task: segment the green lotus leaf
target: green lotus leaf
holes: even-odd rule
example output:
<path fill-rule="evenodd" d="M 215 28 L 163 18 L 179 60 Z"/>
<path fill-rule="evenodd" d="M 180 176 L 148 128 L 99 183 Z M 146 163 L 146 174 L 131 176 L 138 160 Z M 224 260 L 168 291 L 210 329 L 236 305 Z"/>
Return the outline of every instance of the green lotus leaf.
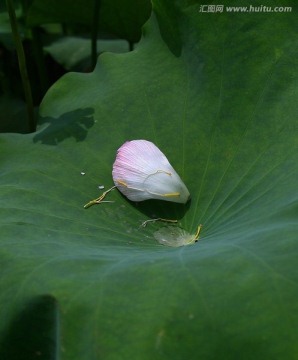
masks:
<path fill-rule="evenodd" d="M 38 131 L 28 135 L 5 134 L 0 137 L 1 175 L 1 251 L 1 303 L 2 357 L 11 355 L 13 338 L 20 344 L 33 344 L 29 351 L 51 354 L 52 358 L 89 360 L 146 359 L 298 359 L 297 340 L 297 186 L 298 172 L 297 149 L 297 65 L 298 53 L 296 16 L 293 4 L 292 12 L 227 12 L 227 6 L 239 6 L 236 2 L 226 2 L 223 11 L 203 11 L 198 2 L 154 0 L 152 16 L 144 28 L 142 41 L 134 51 L 124 54 L 105 53 L 99 57 L 96 69 L 90 74 L 69 73 L 61 79 L 49 90 L 42 103 Z M 105 200 L 110 201 L 84 209 L 83 205 L 113 186 L 112 167 L 118 149 L 126 140 L 144 139 L 154 142 L 167 157 L 191 193 L 191 201 L 184 205 L 155 200 L 132 203 L 114 189 L 107 194 Z M 187 246 L 173 247 L 160 245 L 153 235 L 166 225 L 159 221 L 141 224 L 153 218 L 178 220 L 177 226 L 189 234 L 194 234 L 202 223 L 199 241 Z M 35 320 L 47 325 L 31 335 L 39 338 L 30 343 L 19 329 L 31 328 L 29 314 L 36 314 Z M 243 0 L 241 6 L 250 6 Z M 22 359 L 20 352 L 15 358 Z"/>

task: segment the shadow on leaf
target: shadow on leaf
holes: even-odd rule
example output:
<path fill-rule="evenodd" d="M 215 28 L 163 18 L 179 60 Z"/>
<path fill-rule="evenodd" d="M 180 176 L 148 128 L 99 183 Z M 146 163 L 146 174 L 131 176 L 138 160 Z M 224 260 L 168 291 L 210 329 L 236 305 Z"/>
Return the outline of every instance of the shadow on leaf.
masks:
<path fill-rule="evenodd" d="M 59 346 L 57 342 L 58 338 L 59 321 L 58 312 L 58 305 L 56 299 L 50 295 L 43 295 L 31 299 L 24 307 L 20 313 L 14 318 L 9 327 L 0 344 L 0 358 L 3 359 L 15 360 L 42 359 L 48 360 L 56 358 L 57 351 Z"/>
<path fill-rule="evenodd" d="M 66 139 L 66 138 L 73 137 L 77 142 L 82 141 L 86 138 L 89 129 L 95 124 L 93 116 L 95 110 L 91 108 L 84 109 L 79 109 L 69 112 L 65 113 L 57 119 L 49 117 L 39 118 L 39 125 L 47 123 L 50 125 L 40 130 L 34 137 L 32 141 L 36 142 L 40 141 L 44 144 L 51 145 L 56 145 Z"/>
<path fill-rule="evenodd" d="M 156 200 L 148 200 L 140 202 L 133 202 L 132 205 L 147 217 L 151 219 L 158 218 L 176 220 L 180 221 L 184 217 L 186 213 L 190 208 L 191 200 L 184 204 L 175 203 L 166 201 Z"/>

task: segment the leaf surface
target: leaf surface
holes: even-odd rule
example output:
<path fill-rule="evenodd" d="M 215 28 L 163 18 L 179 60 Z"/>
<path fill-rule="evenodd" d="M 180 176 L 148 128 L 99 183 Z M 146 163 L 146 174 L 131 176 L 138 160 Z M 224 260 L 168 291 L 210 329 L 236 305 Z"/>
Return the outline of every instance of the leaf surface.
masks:
<path fill-rule="evenodd" d="M 298 355 L 296 336 L 297 313 L 297 106 L 297 24 L 294 13 L 204 13 L 196 2 L 153 1 L 154 12 L 145 27 L 143 38 L 137 49 L 128 54 L 102 54 L 92 74 L 68 74 L 56 83 L 47 94 L 41 107 L 40 127 L 34 135 L 5 134 L 1 136 L 1 280 L 1 308 L 4 336 L 13 316 L 30 299 L 49 293 L 59 303 L 62 341 L 60 359 L 218 359 L 296 359 Z M 154 200 L 136 204 L 129 202 L 115 189 L 106 199 L 116 202 L 100 204 L 85 210 L 82 205 L 101 194 L 98 186 L 104 185 L 106 190 L 113 185 L 111 171 L 117 150 L 126 140 L 145 139 L 153 142 L 163 151 L 190 191 L 192 200 L 187 206 Z M 178 219 L 180 227 L 191 234 L 195 233 L 199 224 L 203 224 L 199 242 L 192 245 L 175 248 L 159 245 L 153 234 L 165 225 L 157 222 L 140 228 L 142 222 L 153 217 Z"/>

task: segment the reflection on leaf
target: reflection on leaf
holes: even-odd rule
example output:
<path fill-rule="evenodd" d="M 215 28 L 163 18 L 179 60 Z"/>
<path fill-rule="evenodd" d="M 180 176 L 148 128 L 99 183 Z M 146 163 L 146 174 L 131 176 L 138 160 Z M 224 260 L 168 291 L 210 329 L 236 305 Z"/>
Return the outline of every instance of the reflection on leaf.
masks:
<path fill-rule="evenodd" d="M 48 123 L 49 125 L 40 131 L 34 136 L 33 141 L 36 142 L 40 141 L 44 144 L 55 145 L 61 142 L 67 138 L 71 137 L 75 138 L 77 142 L 82 141 L 86 138 L 88 131 L 94 124 L 94 119 L 93 117 L 94 109 L 90 108 L 83 109 L 79 109 L 62 114 L 58 119 L 53 118 L 49 117 L 45 117 L 40 119 L 40 123 L 43 124 Z"/>

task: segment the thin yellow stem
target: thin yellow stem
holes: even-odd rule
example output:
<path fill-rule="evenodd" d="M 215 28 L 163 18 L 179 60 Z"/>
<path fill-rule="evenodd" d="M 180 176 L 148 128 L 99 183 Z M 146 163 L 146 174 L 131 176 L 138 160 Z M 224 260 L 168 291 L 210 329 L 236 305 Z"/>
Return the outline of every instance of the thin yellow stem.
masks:
<path fill-rule="evenodd" d="M 99 197 L 90 201 L 86 204 L 84 206 L 85 210 L 86 209 L 92 206 L 93 205 L 103 203 L 110 203 L 114 201 L 103 201 L 103 200 L 108 193 L 115 188 L 117 187 L 115 186 L 114 186 L 112 187 L 106 191 Z"/>
<path fill-rule="evenodd" d="M 167 219 L 161 218 L 157 218 L 155 219 L 151 219 L 144 221 L 141 225 L 141 227 L 146 227 L 146 225 L 150 222 L 162 221 L 164 222 L 177 223 L 178 221 L 179 220 Z"/>
<path fill-rule="evenodd" d="M 199 234 L 200 236 L 201 229 L 203 225 L 201 223 L 198 227 L 197 231 L 194 237 L 194 241 L 197 241 L 199 238 Z"/>

